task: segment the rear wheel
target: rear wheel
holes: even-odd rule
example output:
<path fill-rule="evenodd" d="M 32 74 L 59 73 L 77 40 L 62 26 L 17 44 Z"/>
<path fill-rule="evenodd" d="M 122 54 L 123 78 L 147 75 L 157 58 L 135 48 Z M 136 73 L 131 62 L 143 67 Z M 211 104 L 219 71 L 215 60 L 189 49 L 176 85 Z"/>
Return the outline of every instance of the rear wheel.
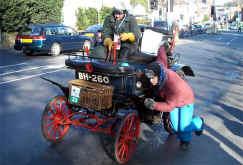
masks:
<path fill-rule="evenodd" d="M 170 134 L 174 134 L 174 132 L 170 118 L 170 116 L 169 112 L 164 112 L 163 115 L 162 119 L 163 117 L 163 125 L 165 130 Z"/>
<path fill-rule="evenodd" d="M 33 51 L 28 50 L 24 50 L 23 52 L 26 56 L 30 56 L 33 55 Z"/>
<path fill-rule="evenodd" d="M 42 131 L 43 136 L 49 141 L 54 142 L 59 142 L 69 130 L 70 125 L 68 123 L 72 120 L 67 116 L 72 113 L 71 112 L 69 108 L 68 109 L 67 101 L 66 97 L 62 96 L 57 96 L 46 106 L 44 111 L 42 115 L 42 119 L 41 123 Z"/>
<path fill-rule="evenodd" d="M 186 76 L 183 70 L 178 70 L 177 73 L 183 80 L 186 80 Z"/>
<path fill-rule="evenodd" d="M 61 51 L 61 45 L 58 43 L 53 43 L 51 47 L 51 54 L 52 56 L 56 56 L 60 55 Z"/>

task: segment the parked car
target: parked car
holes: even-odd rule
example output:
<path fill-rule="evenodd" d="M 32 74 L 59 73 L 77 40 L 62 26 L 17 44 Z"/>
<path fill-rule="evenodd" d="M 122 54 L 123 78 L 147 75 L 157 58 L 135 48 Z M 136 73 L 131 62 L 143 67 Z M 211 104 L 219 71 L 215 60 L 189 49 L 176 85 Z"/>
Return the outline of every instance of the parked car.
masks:
<path fill-rule="evenodd" d="M 102 38 L 103 25 L 100 25 L 96 24 L 98 25 L 93 25 L 88 27 L 85 31 L 84 31 L 79 34 L 84 35 L 90 37 L 92 40 L 92 45 L 95 46 L 96 46 L 102 43 L 102 39 L 101 36 Z"/>
<path fill-rule="evenodd" d="M 169 28 L 168 23 L 167 21 L 154 21 L 154 27 L 157 28 L 164 30 L 167 30 L 168 32 Z"/>
<path fill-rule="evenodd" d="M 23 50 L 24 54 L 28 55 L 32 55 L 36 52 L 42 52 L 50 54 L 54 56 L 60 55 L 61 52 L 69 51 L 70 52 L 83 51 L 84 49 L 84 45 L 90 47 L 91 42 L 89 37 L 81 35 L 76 31 L 70 27 L 59 24 L 35 24 L 31 25 L 27 26 L 29 27 L 22 28 L 18 34 L 17 34 L 14 47 L 17 50 Z"/>
<path fill-rule="evenodd" d="M 237 24 L 235 24 L 231 23 L 230 25 L 229 23 L 229 30 L 238 30 Z"/>
<path fill-rule="evenodd" d="M 210 24 L 212 23 L 205 23 L 204 26 L 205 29 L 210 29 L 212 25 Z"/>
<path fill-rule="evenodd" d="M 194 31 L 196 33 L 201 33 L 205 32 L 204 28 L 203 27 L 201 24 L 192 24 L 192 31 Z"/>

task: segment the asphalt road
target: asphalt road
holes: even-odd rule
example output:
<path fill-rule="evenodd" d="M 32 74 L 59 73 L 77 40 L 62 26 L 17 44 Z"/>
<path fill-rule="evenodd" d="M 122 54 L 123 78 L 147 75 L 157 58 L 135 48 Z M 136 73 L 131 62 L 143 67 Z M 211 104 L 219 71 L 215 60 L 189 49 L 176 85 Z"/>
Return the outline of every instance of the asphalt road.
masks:
<path fill-rule="evenodd" d="M 224 165 L 234 165 L 243 164 L 243 103 L 242 93 L 243 89 L 243 48 L 241 48 L 243 43 L 243 34 L 226 32 L 215 35 L 202 34 L 178 41 L 176 47 L 176 52 L 181 54 L 181 62 L 190 65 L 195 72 L 196 77 L 187 79 L 194 91 L 196 96 L 195 114 L 204 117 L 206 123 L 204 135 L 199 137 L 193 136 L 192 142 L 189 150 L 187 152 L 179 150 L 179 142 L 175 136 L 169 136 L 160 125 L 150 126 L 142 124 L 142 129 L 140 141 L 137 145 L 135 153 L 132 158 L 127 164 L 134 165 L 213 165 L 217 164 Z M 74 78 L 74 74 L 72 70 L 65 68 L 64 63 L 66 56 L 52 57 L 45 55 L 31 56 L 29 57 L 15 51 L 0 49 L 0 165 L 79 165 L 83 164 L 90 165 L 111 165 L 116 164 L 111 160 L 102 147 L 102 141 L 99 134 L 90 132 L 84 128 L 72 127 L 68 133 L 60 144 L 54 145 L 46 141 L 42 135 L 40 124 L 41 116 L 45 106 L 54 96 L 61 94 L 61 91 L 56 87 L 41 79 L 40 76 L 46 77 L 61 83 L 67 86 L 68 81 Z"/>

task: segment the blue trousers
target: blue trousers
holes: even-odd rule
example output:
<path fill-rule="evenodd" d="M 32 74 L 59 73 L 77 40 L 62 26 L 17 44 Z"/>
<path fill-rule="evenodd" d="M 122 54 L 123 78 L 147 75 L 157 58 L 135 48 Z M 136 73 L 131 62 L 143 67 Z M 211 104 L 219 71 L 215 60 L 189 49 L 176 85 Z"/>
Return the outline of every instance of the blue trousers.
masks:
<path fill-rule="evenodd" d="M 191 105 L 186 105 L 186 106 L 173 109 L 170 113 L 170 119 L 172 123 L 172 126 L 174 130 L 177 134 L 178 138 L 182 141 L 191 142 L 192 132 L 196 131 L 200 131 L 202 128 L 202 121 L 200 117 L 193 117 L 194 105 L 195 104 L 189 104 Z"/>

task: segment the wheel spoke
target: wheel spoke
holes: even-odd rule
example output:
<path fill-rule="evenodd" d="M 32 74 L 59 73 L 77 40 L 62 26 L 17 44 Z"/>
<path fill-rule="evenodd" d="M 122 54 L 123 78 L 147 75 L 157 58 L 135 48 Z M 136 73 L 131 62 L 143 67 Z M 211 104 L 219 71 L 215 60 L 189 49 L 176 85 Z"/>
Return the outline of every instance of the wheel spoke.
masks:
<path fill-rule="evenodd" d="M 62 131 L 61 125 L 60 127 L 59 125 L 58 132 L 59 132 L 59 136 L 63 136 Z"/>
<path fill-rule="evenodd" d="M 62 107 L 62 113 L 64 113 L 66 108 L 66 102 Z"/>
<path fill-rule="evenodd" d="M 131 117 L 129 121 L 129 130 L 128 128 L 129 132 L 134 124 L 134 117 Z"/>
<path fill-rule="evenodd" d="M 50 137 L 54 129 L 54 125 L 53 128 L 52 126 L 48 132 L 48 136 Z"/>
<path fill-rule="evenodd" d="M 50 116 L 49 118 L 48 116 L 46 120 L 54 120 L 56 118 L 54 116 Z"/>
<path fill-rule="evenodd" d="M 61 114 L 62 110 L 62 100 L 60 100 L 59 103 L 59 111 Z"/>
<path fill-rule="evenodd" d="M 123 148 L 122 151 L 121 159 L 124 160 L 125 160 L 125 152 L 126 148 L 124 143 L 122 147 Z"/>
<path fill-rule="evenodd" d="M 124 160 L 129 158 L 129 150 L 128 145 L 125 144 L 124 147 Z"/>
<path fill-rule="evenodd" d="M 125 144 L 122 144 L 119 150 L 118 154 L 120 158 L 120 159 L 124 160 L 124 156 L 125 148 Z"/>
<path fill-rule="evenodd" d="M 54 136 L 57 137 L 57 133 L 58 127 L 57 124 L 55 127 L 54 125 L 55 133 L 54 131 Z"/>
<path fill-rule="evenodd" d="M 52 106 L 48 106 L 50 107 L 47 109 L 49 109 L 48 113 L 53 114 L 55 114 L 55 111 L 53 111 Z"/>
<path fill-rule="evenodd" d="M 62 116 L 66 117 L 70 114 L 70 110 L 68 110 L 62 114 L 64 115 Z"/>
<path fill-rule="evenodd" d="M 57 122 L 54 121 L 50 122 L 47 126 L 48 129 L 50 126 L 54 126 L 56 123 Z"/>
<path fill-rule="evenodd" d="M 55 113 L 58 113 L 57 102 L 55 101 L 54 103 Z"/>

